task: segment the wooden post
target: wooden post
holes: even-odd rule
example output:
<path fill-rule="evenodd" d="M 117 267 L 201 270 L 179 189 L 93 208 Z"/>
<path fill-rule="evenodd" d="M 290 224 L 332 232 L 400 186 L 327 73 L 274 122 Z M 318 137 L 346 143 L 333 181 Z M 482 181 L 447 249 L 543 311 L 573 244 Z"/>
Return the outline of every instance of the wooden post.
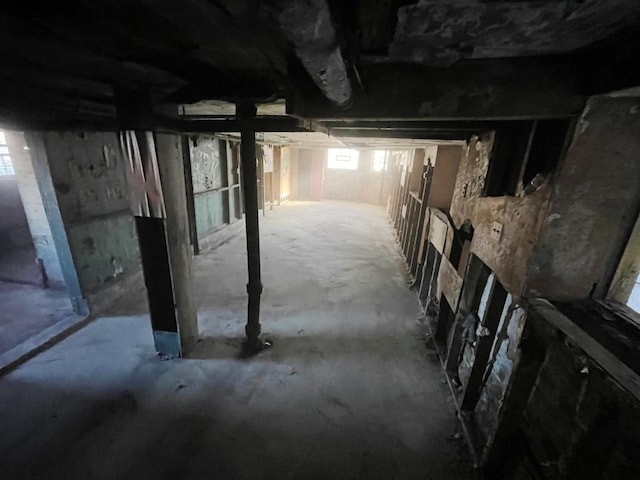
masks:
<path fill-rule="evenodd" d="M 185 185 L 187 205 L 187 212 L 189 220 L 189 233 L 194 255 L 199 255 L 200 251 L 199 242 L 197 234 L 197 229 L 195 209 L 195 200 L 193 186 L 192 170 L 190 148 L 188 136 L 184 135 L 182 137 L 182 151 L 184 167 Z"/>
<path fill-rule="evenodd" d="M 168 251 L 171 277 L 173 285 L 176 312 L 182 356 L 194 345 L 198 338 L 197 307 L 195 292 L 192 286 L 192 255 L 189 239 L 189 222 L 187 210 L 187 195 L 184 178 L 180 137 L 173 134 L 155 133 L 155 142 L 160 178 L 166 211 L 166 247 Z"/>
<path fill-rule="evenodd" d="M 182 357 L 198 338 L 197 311 L 195 296 L 191 284 L 191 259 L 190 230 L 188 209 L 187 176 L 184 171 L 185 161 L 182 150 L 182 141 L 179 135 L 150 132 L 143 119 L 156 109 L 147 92 L 117 89 L 116 94 L 119 121 L 121 128 L 121 146 L 128 163 L 129 175 L 133 187 L 130 192 L 137 231 L 155 345 L 157 353 L 170 357 Z M 162 114 L 177 115 L 177 106 L 163 106 Z"/>

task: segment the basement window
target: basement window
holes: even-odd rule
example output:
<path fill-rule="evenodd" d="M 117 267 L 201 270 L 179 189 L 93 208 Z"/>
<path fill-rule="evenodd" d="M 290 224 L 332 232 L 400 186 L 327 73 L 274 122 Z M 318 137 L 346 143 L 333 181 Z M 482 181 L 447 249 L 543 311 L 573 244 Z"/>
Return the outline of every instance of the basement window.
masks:
<path fill-rule="evenodd" d="M 328 160 L 327 167 L 330 169 L 336 169 L 357 170 L 359 161 L 359 151 L 354 149 L 334 149 L 330 148 L 328 151 Z"/>
<path fill-rule="evenodd" d="M 15 173 L 11 159 L 9 153 L 8 147 L 6 143 L 4 131 L 0 131 L 0 176 L 8 176 L 15 175 Z"/>
<path fill-rule="evenodd" d="M 387 170 L 388 163 L 390 155 L 390 152 L 383 150 L 376 150 L 373 152 L 372 171 L 375 172 L 382 172 Z"/>

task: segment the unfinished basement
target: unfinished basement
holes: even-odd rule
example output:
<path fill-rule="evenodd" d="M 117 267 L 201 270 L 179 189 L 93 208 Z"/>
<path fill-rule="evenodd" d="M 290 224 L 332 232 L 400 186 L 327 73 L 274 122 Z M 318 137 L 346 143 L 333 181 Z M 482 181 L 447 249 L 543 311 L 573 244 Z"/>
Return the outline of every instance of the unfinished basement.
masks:
<path fill-rule="evenodd" d="M 640 479 L 640 65 L 640 3 L 633 0 L 455 0 L 383 1 L 295 0 L 84 1 L 47 5 L 27 1 L 1 9 L 0 138 L 0 477 L 4 479 L 449 479 Z"/>

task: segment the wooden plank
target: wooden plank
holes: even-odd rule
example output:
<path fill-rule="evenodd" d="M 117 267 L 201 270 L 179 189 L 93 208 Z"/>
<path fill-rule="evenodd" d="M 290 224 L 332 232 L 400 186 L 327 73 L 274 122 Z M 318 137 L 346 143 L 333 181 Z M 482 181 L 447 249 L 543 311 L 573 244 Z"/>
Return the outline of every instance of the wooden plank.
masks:
<path fill-rule="evenodd" d="M 518 347 L 518 351 L 504 395 L 504 404 L 500 411 L 495 423 L 496 427 L 492 437 L 488 438 L 482 456 L 483 478 L 500 478 L 504 472 L 505 461 L 512 452 L 512 442 L 519 429 L 528 400 L 545 357 L 547 345 L 535 338 L 535 329 L 528 320 L 524 325 L 523 333 Z"/>
<path fill-rule="evenodd" d="M 425 211 L 425 218 L 421 234 L 420 241 L 420 245 L 419 256 L 421 259 L 425 257 L 423 254 L 427 246 L 428 233 L 430 229 L 431 215 L 431 209 L 427 207 Z"/>
<path fill-rule="evenodd" d="M 576 90 L 577 70 L 565 57 L 553 58 L 536 58 L 463 60 L 446 68 L 406 66 L 394 64 L 373 64 L 359 66 L 362 78 L 367 78 L 366 92 L 356 90 L 351 108 L 342 110 L 333 107 L 320 96 L 314 97 L 305 92 L 295 90 L 292 99 L 286 106 L 293 115 L 321 120 L 398 120 L 402 119 L 475 120 L 514 120 L 578 116 L 584 108 L 586 97 Z"/>
<path fill-rule="evenodd" d="M 456 314 L 456 319 L 449 335 L 446 365 L 446 369 L 449 374 L 457 376 L 458 365 L 463 343 L 461 338 L 462 330 L 461 322 L 467 314 L 477 312 L 480 305 L 481 297 L 491 271 L 481 260 L 474 255 L 471 259 L 468 265 Z"/>
<path fill-rule="evenodd" d="M 339 127 L 330 129 L 330 135 L 339 138 L 381 138 L 404 139 L 414 139 L 437 140 L 461 141 L 468 138 L 472 135 L 466 130 L 423 129 L 410 130 L 378 129 L 341 128 Z"/>
<path fill-rule="evenodd" d="M 412 191 L 410 191 L 409 194 L 414 200 L 420 204 L 422 204 L 422 201 L 419 195 L 418 196 L 418 192 Z"/>
<path fill-rule="evenodd" d="M 436 209 L 432 209 L 432 213 L 431 218 L 429 234 L 429 240 L 439 252 L 442 255 L 445 250 L 447 231 L 449 227 L 448 223 L 444 222 L 441 217 L 436 214 Z"/>
<path fill-rule="evenodd" d="M 178 76 L 167 71 L 150 65 L 144 65 L 132 60 L 125 62 L 110 58 L 101 52 L 89 51 L 83 44 L 77 45 L 57 39 L 29 36 L 23 31 L 8 32 L 6 26 L 13 25 L 17 27 L 13 18 L 0 16 L 3 26 L 0 36 L 0 55 L 6 60 L 12 58 L 14 63 L 28 62 L 32 65 L 54 70 L 66 74 L 105 83 L 120 85 L 141 84 L 162 87 L 176 87 L 186 84 L 184 80 Z"/>
<path fill-rule="evenodd" d="M 198 241 L 195 207 L 195 199 L 193 185 L 193 179 L 191 157 L 191 151 L 188 136 L 184 135 L 181 137 L 184 168 L 186 196 L 187 212 L 189 220 L 189 234 L 194 256 L 195 255 L 199 255 L 200 251 L 199 240 Z"/>
<path fill-rule="evenodd" d="M 443 294 L 454 313 L 457 311 L 460 296 L 462 288 L 463 280 L 459 275 L 457 271 L 447 258 L 444 256 L 441 262 L 437 280 L 438 287 L 437 296 L 439 299 Z"/>
<path fill-rule="evenodd" d="M 493 284 L 489 299 L 489 304 L 481 321 L 481 325 L 487 332 L 487 334 L 478 336 L 476 342 L 474 362 L 465 388 L 461 404 L 462 410 L 473 410 L 480 396 L 483 378 L 500 321 L 503 314 L 505 314 L 505 303 L 508 293 L 496 279 Z"/>
<path fill-rule="evenodd" d="M 528 301 L 532 310 L 566 335 L 575 344 L 597 363 L 601 368 L 615 379 L 621 387 L 633 395 L 636 399 L 640 401 L 640 376 L 610 352 L 546 300 L 542 299 L 532 299 Z"/>
<path fill-rule="evenodd" d="M 285 116 L 262 116 L 251 119 L 240 119 L 235 117 L 197 116 L 180 116 L 182 117 L 169 125 L 179 131 L 193 133 L 213 133 L 238 132 L 245 128 L 250 128 L 258 132 L 303 132 L 308 131 L 306 124 L 293 117 Z"/>

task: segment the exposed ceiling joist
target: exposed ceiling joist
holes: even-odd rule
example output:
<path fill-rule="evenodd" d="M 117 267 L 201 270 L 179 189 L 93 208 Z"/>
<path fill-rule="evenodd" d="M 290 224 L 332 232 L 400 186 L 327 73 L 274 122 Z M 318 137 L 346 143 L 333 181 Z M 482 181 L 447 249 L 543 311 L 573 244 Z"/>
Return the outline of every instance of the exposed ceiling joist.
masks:
<path fill-rule="evenodd" d="M 336 128 L 328 130 L 330 135 L 339 138 L 385 138 L 408 139 L 443 140 L 464 140 L 468 138 L 472 135 L 472 131 L 452 130 L 426 129 L 412 130 L 382 129 L 346 129 Z"/>
<path fill-rule="evenodd" d="M 285 116 L 267 116 L 257 117 L 250 119 L 242 119 L 235 117 L 181 116 L 180 119 L 171 122 L 170 126 L 178 131 L 192 133 L 214 133 L 239 132 L 243 129 L 250 128 L 257 132 L 297 132 L 308 131 L 311 126 L 309 122 L 305 122 L 293 117 Z"/>
<path fill-rule="evenodd" d="M 461 62 L 447 68 L 425 68 L 408 65 L 368 65 L 361 69 L 365 91 L 356 93 L 351 108 L 345 111 L 336 108 L 320 96 L 308 91 L 303 92 L 295 91 L 287 103 L 288 113 L 296 116 L 321 120 L 400 120 L 417 119 L 450 120 L 517 120 L 575 116 L 579 115 L 584 107 L 586 97 L 577 91 L 575 67 L 565 58 L 549 59 L 532 58 L 528 59 L 516 59 Z"/>

